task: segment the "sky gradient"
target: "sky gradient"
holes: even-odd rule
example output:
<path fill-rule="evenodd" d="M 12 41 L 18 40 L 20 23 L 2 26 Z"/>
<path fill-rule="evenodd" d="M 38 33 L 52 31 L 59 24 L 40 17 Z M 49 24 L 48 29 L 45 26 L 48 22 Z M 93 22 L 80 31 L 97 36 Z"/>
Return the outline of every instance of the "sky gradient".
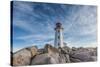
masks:
<path fill-rule="evenodd" d="M 54 30 L 56 22 L 61 22 L 64 29 L 63 31 L 64 41 L 68 46 L 73 47 L 71 46 L 79 47 L 84 46 L 82 47 L 93 46 L 97 46 L 97 7 L 95 6 L 85 5 L 81 5 L 61 4 L 57 4 L 51 3 L 53 4 L 31 2 L 15 1 L 14 0 L 13 4 L 13 11 L 12 15 L 13 19 L 12 23 L 13 27 L 13 46 L 13 50 L 15 51 L 22 48 L 29 46 L 33 46 L 35 45 L 39 48 L 43 47 L 46 43 L 48 43 L 54 45 L 55 30 Z"/>

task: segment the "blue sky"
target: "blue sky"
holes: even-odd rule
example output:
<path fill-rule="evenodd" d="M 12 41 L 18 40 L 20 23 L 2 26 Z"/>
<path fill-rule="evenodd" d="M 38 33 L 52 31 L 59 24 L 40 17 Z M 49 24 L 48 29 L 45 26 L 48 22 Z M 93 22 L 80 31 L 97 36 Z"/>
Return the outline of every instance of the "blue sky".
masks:
<path fill-rule="evenodd" d="M 64 38 L 64 42 L 66 42 L 68 46 L 72 47 L 73 46 L 77 47 L 84 46 L 97 46 L 97 13 L 97 8 L 96 6 L 84 5 L 77 5 L 65 4 L 67 5 L 61 4 L 52 4 L 40 3 L 28 2 L 18 1 L 14 1 L 13 4 L 13 47 L 14 51 L 15 51 L 22 48 L 29 46 L 33 46 L 35 45 L 39 47 L 40 48 L 44 46 L 47 43 L 54 45 L 54 40 L 55 30 L 54 30 L 56 22 L 58 22 L 58 21 L 62 23 L 64 29 L 63 32 Z"/>

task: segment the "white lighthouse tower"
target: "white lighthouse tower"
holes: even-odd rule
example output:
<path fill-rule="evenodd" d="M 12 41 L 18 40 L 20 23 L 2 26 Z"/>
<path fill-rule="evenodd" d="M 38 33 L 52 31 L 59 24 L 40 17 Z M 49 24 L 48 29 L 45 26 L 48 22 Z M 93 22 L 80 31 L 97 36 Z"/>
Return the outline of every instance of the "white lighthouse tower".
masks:
<path fill-rule="evenodd" d="M 63 47 L 64 47 L 63 40 L 63 34 L 62 33 L 63 29 L 62 24 L 58 22 L 57 24 L 56 22 L 55 34 L 55 40 L 54 45 L 56 48 Z"/>

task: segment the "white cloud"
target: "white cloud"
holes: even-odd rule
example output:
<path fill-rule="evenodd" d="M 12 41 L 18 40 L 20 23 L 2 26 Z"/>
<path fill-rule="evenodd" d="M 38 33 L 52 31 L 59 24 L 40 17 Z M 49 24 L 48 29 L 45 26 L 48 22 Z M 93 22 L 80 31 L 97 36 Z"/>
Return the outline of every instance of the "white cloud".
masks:
<path fill-rule="evenodd" d="M 81 46 L 82 42 L 83 44 L 82 40 L 80 40 L 81 38 L 78 39 L 79 36 L 83 36 L 83 37 L 87 36 L 87 38 L 83 40 L 84 41 L 88 40 L 86 41 L 90 40 L 88 39 L 92 40 L 96 38 L 97 34 L 97 22 L 96 7 L 90 6 L 80 6 L 82 7 L 78 7 L 72 8 L 72 9 L 69 13 L 71 14 L 67 15 L 66 15 L 65 19 L 59 12 L 59 15 L 58 14 L 57 12 L 57 16 L 58 16 L 62 16 L 60 17 L 61 21 L 63 21 L 65 22 L 62 22 L 63 27 L 64 27 L 64 34 L 67 34 L 63 37 L 66 37 L 65 40 L 67 42 L 72 45 L 76 44 L 80 44 Z M 32 8 L 35 8 L 31 6 L 24 3 L 20 3 L 17 8 L 22 11 L 25 12 L 26 15 L 27 13 L 31 14 L 31 16 L 27 18 L 29 18 L 29 21 L 25 21 L 17 18 L 18 20 L 16 22 L 12 22 L 15 24 L 13 25 L 28 31 L 32 33 L 31 34 L 24 36 L 15 37 L 17 38 L 15 39 L 24 40 L 32 43 L 36 43 L 32 41 L 34 40 L 35 41 L 38 41 L 38 44 L 42 42 L 43 44 L 43 40 L 52 39 L 54 39 L 54 33 L 55 35 L 54 28 L 54 24 L 55 26 L 54 20 L 56 20 L 54 16 L 52 17 L 49 16 L 49 14 L 47 15 L 44 13 L 43 13 L 40 11 L 36 13 L 35 11 L 36 10 Z M 47 7 L 47 10 L 50 10 L 50 12 L 55 13 L 56 11 L 50 7 Z M 42 19 L 46 19 L 43 22 L 41 21 L 38 22 L 38 19 L 40 19 L 40 18 Z M 65 12 L 65 10 L 66 6 L 65 8 L 63 4 L 62 8 L 63 8 Z M 54 42 L 52 41 L 52 40 L 48 42 L 50 43 Z M 66 35 L 70 37 L 67 38 Z M 45 4 L 45 8 L 46 10 L 46 6 Z M 38 18 L 37 21 L 36 18 L 37 18 Z M 70 35 L 71 33 L 72 35 L 72 36 Z M 95 39 L 94 43 L 96 41 Z M 53 18 L 55 19 L 52 19 Z M 37 32 L 39 33 L 36 33 Z"/>
<path fill-rule="evenodd" d="M 67 42 L 69 46 L 74 46 L 78 47 L 82 46 L 86 47 L 84 46 L 92 46 L 90 47 L 95 46 L 97 46 L 97 14 L 96 16 L 97 11 L 96 7 L 91 6 L 87 7 L 89 6 L 85 6 L 81 7 L 81 8 L 77 10 L 77 12 L 72 11 L 72 13 L 69 17 L 69 20 L 66 20 L 66 23 L 63 24 L 65 29 L 64 28 L 64 32 L 66 35 L 64 36 L 71 34 L 73 35 L 71 36 L 66 37 L 65 42 Z M 81 37 L 86 37 L 84 39 Z M 67 25 L 68 23 L 68 27 Z M 80 37 L 82 38 L 79 38 Z"/>
<path fill-rule="evenodd" d="M 26 30 L 32 33 L 34 33 L 34 29 L 33 31 L 34 28 L 31 27 L 33 26 L 29 23 L 25 21 L 19 20 L 15 21 L 17 22 L 13 22 L 13 25 L 20 28 L 24 30 Z"/>

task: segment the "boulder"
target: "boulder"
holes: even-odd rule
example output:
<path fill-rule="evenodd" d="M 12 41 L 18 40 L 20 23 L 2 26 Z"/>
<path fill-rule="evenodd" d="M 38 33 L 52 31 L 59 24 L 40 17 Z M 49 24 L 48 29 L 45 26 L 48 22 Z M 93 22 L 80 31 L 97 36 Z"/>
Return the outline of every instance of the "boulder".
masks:
<path fill-rule="evenodd" d="M 73 51 L 70 53 L 70 57 L 77 59 L 79 59 L 81 62 L 94 61 L 96 60 L 96 55 L 94 60 L 93 58 L 92 55 L 93 52 L 91 51 L 86 50 L 88 49 L 84 50 L 86 49 L 79 49 L 81 50 Z"/>
<path fill-rule="evenodd" d="M 53 53 L 51 52 L 55 53 L 59 53 L 59 50 L 58 49 L 54 47 L 49 44 L 46 44 L 44 48 L 45 52 L 48 53 Z"/>
<path fill-rule="evenodd" d="M 65 53 L 64 55 L 61 51 L 60 53 L 60 50 L 48 44 L 46 44 L 45 49 L 44 47 L 45 53 L 38 55 L 37 56 L 33 58 L 32 63 L 33 64 L 53 64 L 66 63 L 66 56 L 68 58 L 67 54 L 65 57 Z"/>
<path fill-rule="evenodd" d="M 72 51 L 76 51 L 78 49 L 76 47 L 72 47 Z"/>
<path fill-rule="evenodd" d="M 23 49 L 13 54 L 13 62 L 12 60 L 13 66 L 18 66 L 29 65 L 30 63 L 31 56 L 31 52 L 26 49 Z"/>
<path fill-rule="evenodd" d="M 62 48 L 65 52 L 66 50 L 66 53 L 70 53 L 72 50 L 70 47 L 66 46 Z"/>
<path fill-rule="evenodd" d="M 37 55 L 37 51 L 38 49 L 36 47 L 32 46 L 33 47 L 28 47 L 20 50 L 14 53 L 13 54 L 13 63 L 12 61 L 13 66 L 17 66 L 21 65 L 21 66 L 25 65 L 29 65 L 31 62 L 31 58 Z"/>
<path fill-rule="evenodd" d="M 31 65 L 39 65 L 48 64 L 52 64 L 65 63 L 65 59 L 62 54 L 62 56 L 58 56 L 60 55 L 56 53 L 57 54 L 53 54 L 45 53 L 46 54 L 42 54 L 38 55 L 32 59 Z M 63 58 L 64 58 L 64 59 L 63 60 Z"/>
<path fill-rule="evenodd" d="M 43 54 L 38 55 L 32 59 L 31 65 L 39 65 L 46 64 L 50 64 L 50 59 L 47 53 Z"/>
<path fill-rule="evenodd" d="M 97 56 L 91 56 L 90 61 L 97 61 Z"/>
<path fill-rule="evenodd" d="M 34 46 L 26 48 L 27 49 L 30 51 L 31 51 L 32 57 L 33 57 L 38 54 L 38 48 Z"/>
<path fill-rule="evenodd" d="M 44 48 L 38 49 L 37 47 L 33 46 L 22 49 L 14 53 L 13 54 L 12 59 L 13 57 L 12 65 L 15 66 L 31 65 L 35 65 L 50 64 L 58 64 L 65 63 L 78 62 L 82 62 L 93 61 L 97 61 L 97 48 L 84 48 L 82 47 L 78 48 L 72 47 L 72 49 L 67 46 L 63 47 L 56 48 L 49 44 L 46 44 Z"/>

